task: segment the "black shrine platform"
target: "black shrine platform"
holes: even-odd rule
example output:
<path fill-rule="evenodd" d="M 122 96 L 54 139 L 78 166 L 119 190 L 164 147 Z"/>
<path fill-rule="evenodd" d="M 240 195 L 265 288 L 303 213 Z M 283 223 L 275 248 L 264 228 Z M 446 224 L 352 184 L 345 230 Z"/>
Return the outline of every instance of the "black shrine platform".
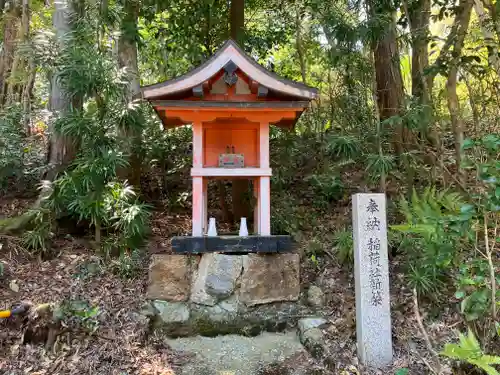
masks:
<path fill-rule="evenodd" d="M 287 253 L 293 251 L 293 242 L 291 236 L 283 235 L 262 236 L 256 235 L 247 237 L 231 236 L 218 236 L 188 237 L 180 236 L 172 238 L 172 249 L 174 253 L 181 254 L 193 254 L 214 252 L 225 253 Z"/>

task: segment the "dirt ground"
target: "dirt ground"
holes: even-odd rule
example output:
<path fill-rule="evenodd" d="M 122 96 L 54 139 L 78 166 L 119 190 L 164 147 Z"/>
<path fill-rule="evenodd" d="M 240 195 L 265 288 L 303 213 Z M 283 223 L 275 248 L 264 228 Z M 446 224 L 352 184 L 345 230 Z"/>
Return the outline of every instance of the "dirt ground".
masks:
<path fill-rule="evenodd" d="M 190 359 L 170 350 L 156 334 L 150 332 L 148 325 L 138 312 L 144 301 L 147 282 L 148 256 L 144 257 L 142 266 L 135 272 L 133 279 L 126 279 L 113 272 L 113 267 L 88 247 L 88 241 L 68 237 L 54 241 L 58 256 L 44 261 L 32 256 L 23 249 L 18 239 L 4 236 L 0 238 L 0 258 L 4 271 L 0 279 L 0 309 L 13 307 L 24 300 L 36 305 L 66 301 L 83 301 L 90 306 L 98 306 L 94 332 L 68 327 L 59 335 L 51 348 L 47 350 L 33 333 L 37 328 L 27 319 L 11 319 L 0 321 L 0 374 L 120 374 L 161 375 L 174 374 L 177 368 Z M 304 290 L 312 283 L 321 287 L 326 295 L 325 317 L 332 323 L 327 330 L 329 353 L 314 366 L 325 369 L 324 374 L 395 374 L 397 369 L 408 368 L 410 374 L 429 374 L 428 365 L 433 361 L 417 323 L 412 294 L 405 286 L 399 273 L 397 260 L 391 261 L 391 301 L 395 358 L 392 368 L 381 371 L 370 371 L 361 367 L 356 357 L 354 278 L 351 271 L 338 265 L 333 258 L 325 257 L 314 263 L 304 258 L 301 274 Z M 461 320 L 452 308 L 434 312 L 431 301 L 419 309 L 435 350 L 441 349 L 443 343 L 455 336 L 453 329 L 460 328 Z M 168 215 L 157 211 L 154 215 L 149 253 L 168 250 L 168 237 L 189 229 L 189 215 Z M 0 211 L 4 216 L 21 212 L 28 202 L 14 201 L 1 204 Z"/>

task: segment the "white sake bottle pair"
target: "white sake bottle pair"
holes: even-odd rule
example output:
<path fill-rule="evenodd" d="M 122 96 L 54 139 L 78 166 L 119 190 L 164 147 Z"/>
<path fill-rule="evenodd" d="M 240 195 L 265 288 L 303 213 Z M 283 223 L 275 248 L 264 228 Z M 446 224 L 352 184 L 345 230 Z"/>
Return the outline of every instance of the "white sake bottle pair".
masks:
<path fill-rule="evenodd" d="M 239 231 L 239 235 L 240 237 L 244 237 L 248 236 L 248 231 L 246 218 L 242 217 L 241 219 Z M 209 226 L 207 236 L 217 236 L 216 222 L 215 218 L 211 217 L 209 220 Z"/>

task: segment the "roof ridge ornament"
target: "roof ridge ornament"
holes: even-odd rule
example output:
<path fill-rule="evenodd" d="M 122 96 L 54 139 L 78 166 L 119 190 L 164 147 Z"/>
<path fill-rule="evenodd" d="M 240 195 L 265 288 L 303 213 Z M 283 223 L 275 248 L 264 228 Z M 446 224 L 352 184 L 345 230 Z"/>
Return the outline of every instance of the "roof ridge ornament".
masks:
<path fill-rule="evenodd" d="M 224 81 L 228 86 L 232 86 L 237 83 L 238 77 L 236 74 L 236 69 L 237 71 L 238 67 L 232 60 L 229 60 L 224 67 L 225 72 L 224 75 Z"/>

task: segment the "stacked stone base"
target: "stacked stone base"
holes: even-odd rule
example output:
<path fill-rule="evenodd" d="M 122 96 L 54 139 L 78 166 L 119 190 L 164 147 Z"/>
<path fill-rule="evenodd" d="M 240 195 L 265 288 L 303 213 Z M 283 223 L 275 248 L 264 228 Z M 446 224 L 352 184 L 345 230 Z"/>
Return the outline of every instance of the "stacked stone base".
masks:
<path fill-rule="evenodd" d="M 213 336 L 224 334 L 256 335 L 263 331 L 280 331 L 296 325 L 297 317 L 301 315 L 300 307 L 297 303 L 300 293 L 299 263 L 300 259 L 298 254 L 261 254 L 233 255 L 211 253 L 200 256 L 160 254 L 153 255 L 150 271 L 148 294 L 149 303 L 144 308 L 143 313 L 150 316 L 153 326 L 171 337 L 198 335 Z"/>

